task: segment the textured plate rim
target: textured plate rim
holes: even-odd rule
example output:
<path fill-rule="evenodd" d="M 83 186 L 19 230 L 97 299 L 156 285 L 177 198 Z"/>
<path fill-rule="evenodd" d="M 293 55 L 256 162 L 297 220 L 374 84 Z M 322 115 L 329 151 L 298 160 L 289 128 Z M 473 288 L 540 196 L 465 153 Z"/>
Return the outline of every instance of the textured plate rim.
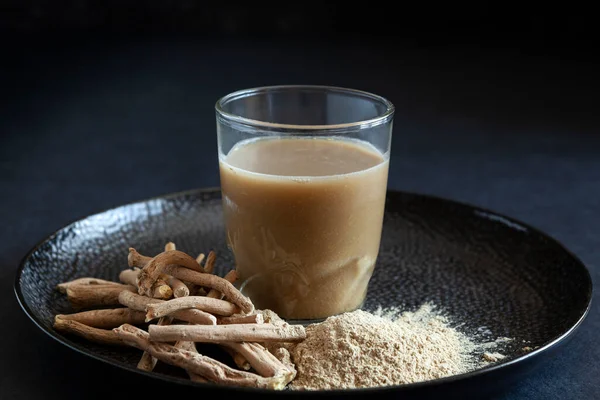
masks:
<path fill-rule="evenodd" d="M 568 330 L 534 350 L 505 362 L 501 361 L 493 365 L 477 369 L 469 372 L 426 381 L 407 384 L 368 388 L 301 391 L 293 390 L 285 390 L 276 392 L 272 390 L 218 385 L 219 384 L 194 382 L 187 379 L 154 372 L 143 371 L 123 362 L 91 352 L 82 346 L 57 332 L 53 329 L 47 329 L 42 322 L 31 310 L 25 302 L 20 283 L 22 274 L 26 263 L 33 253 L 45 243 L 56 236 L 59 232 L 80 221 L 93 216 L 122 208 L 155 200 L 162 200 L 196 194 L 220 192 L 220 187 L 208 187 L 187 190 L 160 195 L 125 203 L 96 212 L 73 220 L 42 239 L 29 250 L 20 262 L 15 277 L 13 288 L 20 307 L 36 326 L 53 339 L 71 349 L 91 358 L 119 368 L 151 378 L 159 379 L 166 382 L 200 388 L 214 388 L 220 390 L 237 392 L 271 394 L 275 393 L 288 396 L 309 394 L 320 395 L 379 394 L 411 391 L 439 386 L 473 378 L 511 367 L 524 362 L 555 348 L 570 338 L 581 325 L 587 316 L 592 304 L 594 289 L 593 281 L 589 270 L 582 260 L 558 240 L 543 231 L 516 219 L 491 210 L 464 202 L 441 197 L 434 195 L 387 189 L 387 193 L 395 193 L 447 203 L 498 217 L 506 221 L 522 227 L 544 238 L 554 245 L 559 247 L 575 261 L 583 270 L 587 285 L 586 297 L 587 303 L 585 309 L 578 319 Z"/>

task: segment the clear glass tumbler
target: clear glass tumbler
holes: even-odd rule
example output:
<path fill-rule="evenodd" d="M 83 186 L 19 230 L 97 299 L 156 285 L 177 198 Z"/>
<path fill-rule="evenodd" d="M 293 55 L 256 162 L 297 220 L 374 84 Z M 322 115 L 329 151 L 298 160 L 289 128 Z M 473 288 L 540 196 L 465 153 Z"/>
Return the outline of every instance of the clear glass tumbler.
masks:
<path fill-rule="evenodd" d="M 225 224 L 228 244 L 233 253 L 243 292 L 251 298 L 257 308 L 273 310 L 283 318 L 294 320 L 320 319 L 359 308 L 364 300 L 379 251 L 386 194 L 394 109 L 391 102 L 380 96 L 362 91 L 337 87 L 292 85 L 255 88 L 231 93 L 218 100 L 216 107 L 220 177 Z"/>

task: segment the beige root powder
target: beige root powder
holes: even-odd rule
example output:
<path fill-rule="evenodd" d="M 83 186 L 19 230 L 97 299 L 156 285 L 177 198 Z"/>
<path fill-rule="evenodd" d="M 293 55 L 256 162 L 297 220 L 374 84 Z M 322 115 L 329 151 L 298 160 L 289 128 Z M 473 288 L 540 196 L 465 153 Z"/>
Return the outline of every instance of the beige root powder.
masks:
<path fill-rule="evenodd" d="M 343 389 L 405 384 L 434 379 L 464 373 L 490 361 L 482 358 L 483 349 L 489 350 L 494 344 L 477 344 L 464 334 L 451 327 L 447 318 L 436 313 L 432 304 L 425 304 L 418 311 L 400 313 L 395 310 L 379 311 L 374 314 L 359 310 L 328 318 L 324 322 L 307 326 L 307 339 L 290 349 L 298 371 L 297 377 L 291 384 L 290 389 L 301 390 Z"/>

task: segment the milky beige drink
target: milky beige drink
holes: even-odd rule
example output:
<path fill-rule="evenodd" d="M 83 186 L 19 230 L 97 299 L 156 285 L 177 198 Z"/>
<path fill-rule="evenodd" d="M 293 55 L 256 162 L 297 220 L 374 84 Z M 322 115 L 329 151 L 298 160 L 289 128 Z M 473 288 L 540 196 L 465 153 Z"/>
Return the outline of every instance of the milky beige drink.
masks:
<path fill-rule="evenodd" d="M 356 141 L 297 137 L 270 139 L 266 138 L 239 143 L 220 162 L 221 183 L 228 240 L 234 255 L 244 292 L 251 297 L 257 308 L 269 308 L 285 318 L 300 319 L 322 318 L 358 308 L 363 301 L 379 250 L 388 172 L 388 160 L 370 145 Z"/>

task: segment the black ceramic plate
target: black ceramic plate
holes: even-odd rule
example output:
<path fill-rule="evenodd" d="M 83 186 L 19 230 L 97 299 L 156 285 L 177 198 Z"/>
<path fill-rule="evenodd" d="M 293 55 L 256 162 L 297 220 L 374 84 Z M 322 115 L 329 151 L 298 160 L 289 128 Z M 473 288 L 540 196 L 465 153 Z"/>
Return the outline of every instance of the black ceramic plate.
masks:
<path fill-rule="evenodd" d="M 586 314 L 592 297 L 592 283 L 586 267 L 571 253 L 550 237 L 524 224 L 489 211 L 433 197 L 397 192 L 388 192 L 380 255 L 363 309 L 399 305 L 412 309 L 430 300 L 445 309 L 468 332 L 486 327 L 495 337 L 505 336 L 516 339 L 501 349 L 508 357 L 497 363 L 470 373 L 422 383 L 382 388 L 345 391 L 378 394 L 423 394 L 438 390 L 447 395 L 452 392 L 472 392 L 474 387 L 494 387 L 499 382 L 515 378 L 564 340 L 579 326 Z M 132 349 L 115 349 L 94 344 L 55 332 L 51 325 L 55 314 L 72 312 L 64 297 L 54 289 L 58 283 L 86 275 L 117 281 L 119 271 L 126 267 L 127 248 L 132 245 L 145 254 L 159 253 L 167 241 L 174 241 L 179 249 L 192 254 L 214 249 L 218 252 L 217 273 L 221 274 L 233 264 L 226 246 L 222 221 L 220 192 L 217 188 L 180 193 L 122 206 L 82 219 L 63 228 L 39 244 L 24 258 L 16 277 L 15 290 L 23 309 L 40 328 L 61 343 L 97 359 L 135 372 L 140 352 Z M 158 378 L 189 385 L 197 385 L 168 369 L 149 374 Z M 286 391 L 277 395 L 303 395 L 298 392 Z M 223 387 L 223 391 L 243 390 Z M 533 351 L 524 351 L 522 347 L 531 347 Z"/>

